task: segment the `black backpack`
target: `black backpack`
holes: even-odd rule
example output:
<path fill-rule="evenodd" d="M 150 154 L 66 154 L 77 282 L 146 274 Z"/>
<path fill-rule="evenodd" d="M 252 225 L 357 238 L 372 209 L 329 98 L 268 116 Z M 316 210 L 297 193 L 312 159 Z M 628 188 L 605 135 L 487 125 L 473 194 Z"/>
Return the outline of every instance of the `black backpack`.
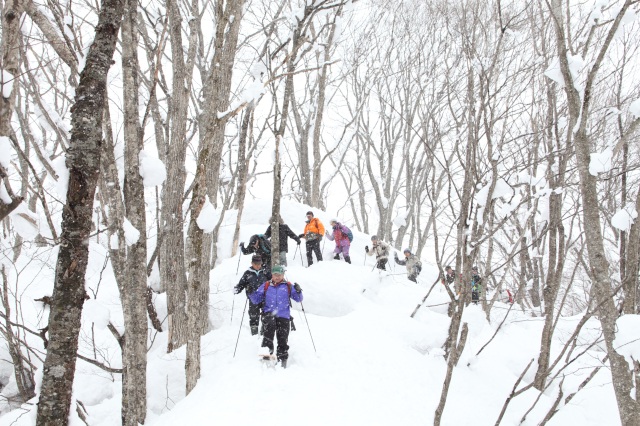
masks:
<path fill-rule="evenodd" d="M 264 234 L 257 234 L 258 239 L 260 248 L 264 253 L 269 254 L 271 253 L 271 243 L 266 237 Z"/>

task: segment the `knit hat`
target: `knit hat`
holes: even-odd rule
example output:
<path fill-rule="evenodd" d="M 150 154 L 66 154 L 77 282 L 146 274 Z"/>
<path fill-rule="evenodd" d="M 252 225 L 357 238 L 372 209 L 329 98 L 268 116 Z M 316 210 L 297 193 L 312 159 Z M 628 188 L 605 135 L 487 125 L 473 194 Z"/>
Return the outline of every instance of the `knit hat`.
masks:
<path fill-rule="evenodd" d="M 253 255 L 251 261 L 253 263 L 262 263 L 262 257 L 259 255 Z"/>
<path fill-rule="evenodd" d="M 277 265 L 272 268 L 272 274 L 284 274 L 285 270 L 285 268 L 281 265 Z"/>
<path fill-rule="evenodd" d="M 403 253 L 407 253 L 412 254 L 409 248 L 405 248 L 403 251 Z"/>
<path fill-rule="evenodd" d="M 373 235 L 372 237 L 371 235 L 371 240 L 373 241 L 377 241 L 378 239 L 379 238 L 375 235 Z"/>
<path fill-rule="evenodd" d="M 308 215 L 314 216 L 314 215 L 312 211 L 309 211 L 305 214 Z"/>

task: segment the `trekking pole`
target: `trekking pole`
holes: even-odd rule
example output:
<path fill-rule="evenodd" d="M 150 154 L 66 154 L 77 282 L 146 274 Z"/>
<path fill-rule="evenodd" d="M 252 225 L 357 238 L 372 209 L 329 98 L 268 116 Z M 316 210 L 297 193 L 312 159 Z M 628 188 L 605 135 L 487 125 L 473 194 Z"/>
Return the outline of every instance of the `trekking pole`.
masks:
<path fill-rule="evenodd" d="M 248 297 L 247 299 L 243 310 L 243 313 L 240 326 L 236 343 L 233 356 L 235 358 L 236 353 L 240 335 L 241 329 L 243 322 L 244 316 L 246 309 L 248 301 Z"/>
<path fill-rule="evenodd" d="M 304 313 L 305 320 L 307 324 L 307 328 L 308 328 L 314 350 L 316 353 L 317 355 L 317 351 L 315 345 L 310 329 L 308 321 L 304 307 L 302 302 L 300 302 L 302 309 L 303 315 Z"/>
<path fill-rule="evenodd" d="M 238 273 L 239 269 L 240 260 L 242 255 L 242 251 L 239 251 L 238 257 L 239 255 L 237 269 L 236 271 L 236 275 Z"/>
<path fill-rule="evenodd" d="M 294 261 L 297 254 L 298 248 L 299 250 L 299 245 L 296 246 L 296 251 L 294 253 L 294 257 L 293 259 Z"/>
<path fill-rule="evenodd" d="M 235 293 L 233 299 L 232 304 L 231 317 L 230 324 L 232 324 L 234 308 L 235 300 Z"/>

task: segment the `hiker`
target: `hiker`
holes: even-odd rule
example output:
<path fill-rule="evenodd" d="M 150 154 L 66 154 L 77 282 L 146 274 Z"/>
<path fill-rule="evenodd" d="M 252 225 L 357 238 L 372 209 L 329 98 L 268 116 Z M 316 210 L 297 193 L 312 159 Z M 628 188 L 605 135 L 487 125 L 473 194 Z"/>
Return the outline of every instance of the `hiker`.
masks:
<path fill-rule="evenodd" d="M 417 277 L 421 271 L 422 266 L 421 262 L 416 255 L 412 254 L 408 248 L 405 248 L 403 252 L 405 256 L 405 260 L 399 260 L 397 253 L 394 253 L 395 262 L 400 265 L 405 265 L 407 270 L 408 278 L 409 280 L 417 283 Z"/>
<path fill-rule="evenodd" d="M 471 287 L 472 293 L 472 303 L 478 304 L 480 294 L 482 290 L 482 285 L 481 283 L 482 279 L 479 275 L 477 266 L 473 266 L 472 269 Z"/>
<path fill-rule="evenodd" d="M 334 259 L 339 260 L 340 258 L 340 253 L 342 253 L 345 261 L 350 264 L 351 262 L 350 258 L 349 253 L 350 244 L 352 237 L 351 231 L 347 227 L 343 225 L 336 219 L 331 219 L 330 223 L 333 229 L 333 233 L 329 233 L 327 229 L 326 234 L 327 238 L 332 241 L 336 240 L 335 241 L 336 246 L 334 250 Z"/>
<path fill-rule="evenodd" d="M 240 245 L 241 250 L 244 255 L 254 253 L 261 256 L 262 262 L 262 268 L 264 271 L 265 275 L 269 280 L 271 277 L 271 249 L 270 242 L 265 238 L 263 234 L 254 234 L 250 239 L 249 243 L 249 247 L 245 248 L 244 243 L 245 242 L 241 242 Z"/>
<path fill-rule="evenodd" d="M 442 284 L 446 284 L 445 283 L 450 285 L 455 283 L 455 279 L 456 271 L 450 266 L 446 266 L 445 271 L 445 275 L 442 279 Z"/>
<path fill-rule="evenodd" d="M 234 293 L 238 294 L 245 290 L 247 298 L 258 289 L 259 286 L 263 284 L 268 280 L 262 268 L 262 257 L 256 254 L 252 256 L 251 265 L 244 273 L 237 285 L 234 288 Z M 261 311 L 261 304 L 255 304 L 249 299 L 249 322 L 252 336 L 258 334 L 259 322 Z"/>
<path fill-rule="evenodd" d="M 279 263 L 284 266 L 288 266 L 287 265 L 288 242 L 287 237 L 288 237 L 296 241 L 298 246 L 301 244 L 301 239 L 286 225 L 280 216 L 278 220 L 279 222 Z M 268 238 L 271 238 L 271 226 L 270 224 L 264 235 Z"/>
<path fill-rule="evenodd" d="M 312 211 L 308 211 L 306 215 L 307 218 L 304 233 L 297 236 L 300 238 L 305 238 L 306 242 L 306 254 L 309 266 L 313 265 L 312 252 L 316 254 L 317 261 L 323 261 L 320 245 L 320 242 L 325 232 L 325 228 L 319 219 L 315 218 Z"/>
<path fill-rule="evenodd" d="M 264 357 L 273 355 L 274 349 L 274 334 L 277 339 L 277 359 L 285 369 L 287 365 L 288 355 L 288 337 L 293 318 L 290 314 L 290 299 L 300 303 L 303 299 L 302 290 L 299 284 L 293 284 L 284 280 L 285 268 L 279 264 L 273 267 L 271 280 L 267 281 L 249 296 L 252 303 L 257 304 L 263 303 L 262 321 L 264 330 L 262 345 L 264 353 L 260 354 Z"/>
<path fill-rule="evenodd" d="M 389 245 L 381 241 L 379 241 L 377 236 L 373 235 L 371 238 L 372 244 L 372 248 L 370 251 L 368 246 L 365 246 L 366 255 L 371 256 L 375 254 L 377 263 L 376 262 L 376 267 L 381 270 L 386 270 L 386 265 L 388 261 Z"/>

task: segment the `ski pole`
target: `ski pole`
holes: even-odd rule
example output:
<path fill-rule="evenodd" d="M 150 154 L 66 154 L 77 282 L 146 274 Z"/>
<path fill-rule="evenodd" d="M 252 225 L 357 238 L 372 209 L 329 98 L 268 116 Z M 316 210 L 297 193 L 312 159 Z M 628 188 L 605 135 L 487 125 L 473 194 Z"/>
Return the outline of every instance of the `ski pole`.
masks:
<path fill-rule="evenodd" d="M 294 253 L 294 257 L 293 259 L 294 261 L 297 254 L 299 247 L 299 245 L 296 246 L 296 251 Z"/>
<path fill-rule="evenodd" d="M 231 317 L 230 324 L 232 324 L 234 308 L 235 300 L 235 293 L 233 299 L 232 304 Z"/>
<path fill-rule="evenodd" d="M 305 319 L 305 320 L 307 324 L 307 328 L 308 328 L 314 350 L 316 353 L 317 355 L 317 351 L 315 345 L 310 329 L 308 321 L 304 307 L 302 302 L 300 302 Z"/>
<path fill-rule="evenodd" d="M 239 267 L 240 261 L 242 254 L 241 250 L 238 255 L 239 256 L 238 261 L 238 263 L 236 273 L 237 274 L 239 270 Z"/>
<path fill-rule="evenodd" d="M 239 340 L 241 330 L 243 322 L 244 316 L 246 310 L 247 302 L 248 304 L 248 299 L 247 297 L 243 311 L 243 313 L 240 326 L 236 343 L 234 351 L 233 357 L 235 357 Z"/>

